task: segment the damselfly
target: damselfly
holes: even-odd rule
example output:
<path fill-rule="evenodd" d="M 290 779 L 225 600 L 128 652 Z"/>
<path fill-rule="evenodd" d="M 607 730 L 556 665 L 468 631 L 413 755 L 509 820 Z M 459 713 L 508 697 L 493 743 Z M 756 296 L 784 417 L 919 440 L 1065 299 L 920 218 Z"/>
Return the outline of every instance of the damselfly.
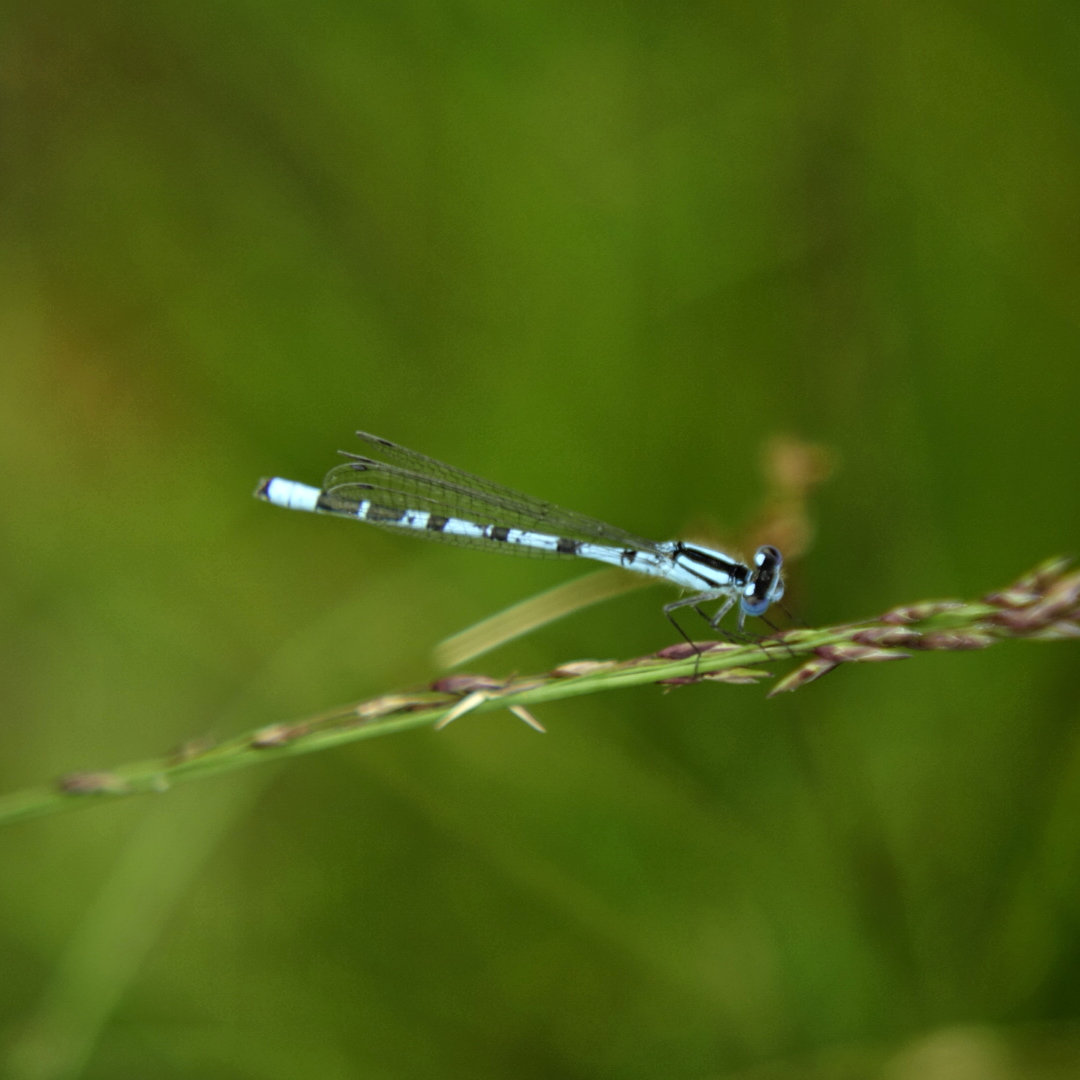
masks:
<path fill-rule="evenodd" d="M 357 431 L 358 437 L 382 459 L 341 451 L 348 460 L 328 471 L 321 488 L 281 478 L 261 479 L 255 493 L 261 499 L 282 507 L 357 519 L 379 527 L 460 546 L 534 557 L 589 559 L 666 581 L 693 594 L 665 605 L 663 611 L 685 638 L 672 613 L 683 607 L 692 606 L 714 629 L 737 602 L 740 631 L 747 616 L 760 617 L 783 596 L 782 555 L 774 545 L 758 547 L 751 567 L 723 552 L 680 541 L 653 542 L 589 517 L 519 493 L 373 435 Z M 701 610 L 700 604 L 718 600 L 722 602 L 711 616 Z"/>

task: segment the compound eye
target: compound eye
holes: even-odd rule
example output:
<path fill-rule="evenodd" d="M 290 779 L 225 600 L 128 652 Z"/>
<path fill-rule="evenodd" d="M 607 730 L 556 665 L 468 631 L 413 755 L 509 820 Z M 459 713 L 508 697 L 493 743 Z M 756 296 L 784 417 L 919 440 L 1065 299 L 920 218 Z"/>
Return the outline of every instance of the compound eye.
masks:
<path fill-rule="evenodd" d="M 772 564 L 773 569 L 778 571 L 782 563 L 782 556 L 779 550 L 773 545 L 762 545 L 757 550 L 754 557 L 754 564 L 760 568 L 768 562 Z"/>
<path fill-rule="evenodd" d="M 755 617 L 763 615 L 767 610 L 771 602 L 771 598 L 759 599 L 743 596 L 740 601 L 740 605 L 743 612 L 747 615 Z"/>

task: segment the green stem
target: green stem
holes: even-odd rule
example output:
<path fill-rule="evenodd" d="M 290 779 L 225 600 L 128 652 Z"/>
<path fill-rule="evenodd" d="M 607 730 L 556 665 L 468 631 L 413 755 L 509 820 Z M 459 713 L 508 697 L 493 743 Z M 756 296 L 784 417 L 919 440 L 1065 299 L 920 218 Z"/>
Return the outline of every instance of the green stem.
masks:
<path fill-rule="evenodd" d="M 777 662 L 803 661 L 774 685 L 770 694 L 793 691 L 846 663 L 901 659 L 929 651 L 960 651 L 986 647 L 1014 637 L 1047 640 L 1080 637 L 1080 573 L 1066 574 L 1066 560 L 1054 559 L 1040 565 L 1007 588 L 975 602 L 929 601 L 894 609 L 873 620 L 825 628 L 793 630 L 758 642 L 700 642 L 696 653 L 685 643 L 651 656 L 620 662 L 576 662 L 539 675 L 500 680 L 477 676 L 451 675 L 422 690 L 389 694 L 298 721 L 279 723 L 215 744 L 192 743 L 163 756 L 102 771 L 69 774 L 55 782 L 0 797 L 0 824 L 66 811 L 110 799 L 165 792 L 179 783 L 407 730 L 444 724 L 465 713 L 507 709 L 536 726 L 528 707 L 573 697 L 650 684 L 671 687 L 693 682 L 753 683 L 772 676 L 764 666 Z"/>

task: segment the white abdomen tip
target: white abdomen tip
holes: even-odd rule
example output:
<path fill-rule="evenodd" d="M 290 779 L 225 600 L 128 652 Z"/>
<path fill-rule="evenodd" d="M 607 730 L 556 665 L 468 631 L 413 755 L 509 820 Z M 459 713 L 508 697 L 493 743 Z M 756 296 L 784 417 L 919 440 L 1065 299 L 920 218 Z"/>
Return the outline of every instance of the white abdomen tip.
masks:
<path fill-rule="evenodd" d="M 273 478 L 259 482 L 255 495 L 275 505 L 290 509 L 315 511 L 320 493 L 320 489 L 304 484 L 280 478 Z"/>

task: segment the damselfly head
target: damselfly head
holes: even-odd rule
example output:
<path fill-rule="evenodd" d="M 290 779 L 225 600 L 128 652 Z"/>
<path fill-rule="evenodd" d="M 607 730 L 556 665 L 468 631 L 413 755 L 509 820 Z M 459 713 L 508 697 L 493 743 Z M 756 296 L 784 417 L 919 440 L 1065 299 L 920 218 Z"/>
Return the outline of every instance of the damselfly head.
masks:
<path fill-rule="evenodd" d="M 761 617 L 774 602 L 780 601 L 784 593 L 784 585 L 781 573 L 783 559 L 779 550 L 771 545 L 763 545 L 757 549 L 753 560 L 755 568 L 740 597 L 740 627 L 746 616 Z"/>

